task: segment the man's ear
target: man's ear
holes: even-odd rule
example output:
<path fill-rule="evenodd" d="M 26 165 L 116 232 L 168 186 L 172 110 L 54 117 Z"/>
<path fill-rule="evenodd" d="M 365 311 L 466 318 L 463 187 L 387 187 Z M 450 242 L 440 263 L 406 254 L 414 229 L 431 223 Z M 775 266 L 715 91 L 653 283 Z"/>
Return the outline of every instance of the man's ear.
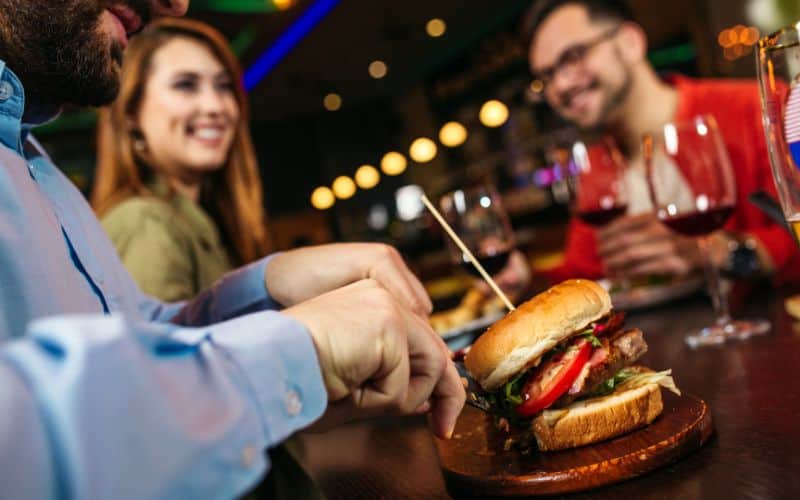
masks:
<path fill-rule="evenodd" d="M 643 29 L 639 24 L 632 22 L 624 22 L 620 27 L 618 35 L 618 47 L 624 59 L 629 63 L 638 63 L 646 59 L 648 47 L 647 42 L 647 37 Z"/>

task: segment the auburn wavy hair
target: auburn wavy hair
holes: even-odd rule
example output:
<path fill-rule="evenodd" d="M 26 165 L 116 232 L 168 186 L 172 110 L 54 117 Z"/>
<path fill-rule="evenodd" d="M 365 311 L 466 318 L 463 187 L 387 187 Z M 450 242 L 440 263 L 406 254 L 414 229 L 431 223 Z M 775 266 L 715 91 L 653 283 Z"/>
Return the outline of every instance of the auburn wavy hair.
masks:
<path fill-rule="evenodd" d="M 249 128 L 248 100 L 241 82 L 241 67 L 223 35 L 209 25 L 189 19 L 161 18 L 148 26 L 132 40 L 126 51 L 122 71 L 120 94 L 113 104 L 100 112 L 97 132 L 98 150 L 97 165 L 91 199 L 95 211 L 101 216 L 122 201 L 136 196 L 158 196 L 147 185 L 157 173 L 152 166 L 146 164 L 136 153 L 134 148 L 135 134 L 130 125 L 140 106 L 154 54 L 169 41 L 180 36 L 198 41 L 207 46 L 237 83 L 234 91 L 240 114 L 226 166 L 208 174 L 201 189 L 200 204 L 209 214 L 216 224 L 232 260 L 239 265 L 252 261 L 268 253 L 270 245 L 262 196 L 262 187 Z"/>

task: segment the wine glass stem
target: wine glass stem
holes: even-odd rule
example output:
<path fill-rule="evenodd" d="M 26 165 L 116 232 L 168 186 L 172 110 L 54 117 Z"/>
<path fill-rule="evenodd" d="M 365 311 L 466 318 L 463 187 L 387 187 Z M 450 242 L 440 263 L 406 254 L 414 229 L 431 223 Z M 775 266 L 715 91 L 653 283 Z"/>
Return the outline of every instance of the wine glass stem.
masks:
<path fill-rule="evenodd" d="M 710 295 L 716 316 L 716 323 L 720 326 L 724 326 L 730 323 L 731 318 L 729 313 L 727 297 L 723 292 L 721 288 L 721 280 L 717 269 L 713 261 L 711 253 L 711 245 L 710 236 L 703 236 L 698 239 L 698 245 L 702 256 L 707 283 L 708 291 Z"/>

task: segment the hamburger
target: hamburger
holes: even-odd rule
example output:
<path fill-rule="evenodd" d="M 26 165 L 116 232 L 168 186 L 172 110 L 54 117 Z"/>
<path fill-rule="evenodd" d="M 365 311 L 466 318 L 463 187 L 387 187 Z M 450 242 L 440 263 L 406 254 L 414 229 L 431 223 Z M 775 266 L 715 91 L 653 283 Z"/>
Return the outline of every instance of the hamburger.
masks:
<path fill-rule="evenodd" d="M 668 371 L 658 373 L 634 363 L 648 350 L 641 329 L 625 327 L 624 313 L 613 311 L 610 295 L 601 286 L 591 280 L 569 280 L 553 287 L 523 304 L 488 329 L 467 352 L 464 362 L 468 371 L 482 389 L 481 393 L 469 395 L 474 399 L 480 399 L 483 407 L 496 416 L 499 427 L 515 436 L 512 443 L 526 449 L 535 441 L 541 451 L 557 450 L 585 445 L 611 438 L 649 424 L 663 411 L 660 385 L 680 394 Z"/>

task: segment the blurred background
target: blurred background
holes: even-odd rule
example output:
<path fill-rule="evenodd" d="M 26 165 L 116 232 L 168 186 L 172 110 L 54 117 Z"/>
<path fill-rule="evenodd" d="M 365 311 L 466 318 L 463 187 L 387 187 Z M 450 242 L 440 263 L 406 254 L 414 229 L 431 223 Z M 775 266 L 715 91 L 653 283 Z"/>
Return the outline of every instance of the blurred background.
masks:
<path fill-rule="evenodd" d="M 520 17 L 531 0 L 416 0 L 394 1 L 356 0 L 192 0 L 189 16 L 211 23 L 226 35 L 242 64 L 251 101 L 252 129 L 265 189 L 265 201 L 276 249 L 334 241 L 368 240 L 389 242 L 399 247 L 418 271 L 431 278 L 451 272 L 441 234 L 424 212 L 418 196 L 423 191 L 433 197 L 471 182 L 488 179 L 499 187 L 515 228 L 519 245 L 529 249 L 535 266 L 546 267 L 558 261 L 568 213 L 551 186 L 553 173 L 548 167 L 548 145 L 571 133 L 542 103 L 528 72 L 527 51 L 519 36 Z M 699 76 L 754 77 L 753 45 L 760 35 L 800 17 L 798 2 L 783 0 L 632 0 L 630 4 L 650 37 L 650 59 L 659 71 Z M 81 191 L 90 191 L 95 163 L 95 111 L 69 110 L 59 118 L 35 131 L 40 140 Z"/>

